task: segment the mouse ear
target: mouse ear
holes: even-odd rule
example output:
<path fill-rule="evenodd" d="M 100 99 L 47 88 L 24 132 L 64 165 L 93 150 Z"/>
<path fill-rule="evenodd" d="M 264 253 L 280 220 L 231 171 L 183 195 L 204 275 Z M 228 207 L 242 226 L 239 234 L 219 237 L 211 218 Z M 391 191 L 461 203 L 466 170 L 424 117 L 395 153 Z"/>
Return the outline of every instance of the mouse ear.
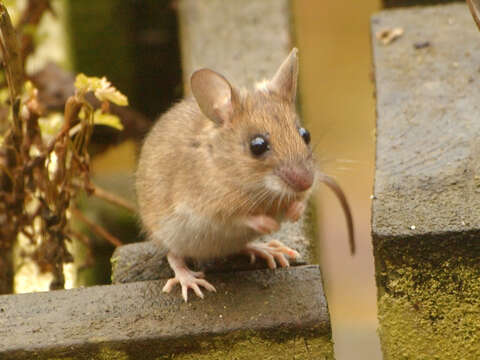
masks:
<path fill-rule="evenodd" d="M 192 92 L 203 114 L 216 123 L 220 125 L 230 121 L 233 115 L 234 110 L 235 94 L 229 82 L 221 75 L 209 69 L 201 69 L 195 72 L 194 72 L 191 78 L 191 86 Z"/>
<path fill-rule="evenodd" d="M 290 53 L 281 65 L 274 76 L 268 84 L 268 89 L 273 92 L 276 93 L 286 100 L 291 102 L 295 102 L 296 96 L 297 87 L 298 71 L 298 57 L 297 55 L 298 49 L 294 47 Z"/>

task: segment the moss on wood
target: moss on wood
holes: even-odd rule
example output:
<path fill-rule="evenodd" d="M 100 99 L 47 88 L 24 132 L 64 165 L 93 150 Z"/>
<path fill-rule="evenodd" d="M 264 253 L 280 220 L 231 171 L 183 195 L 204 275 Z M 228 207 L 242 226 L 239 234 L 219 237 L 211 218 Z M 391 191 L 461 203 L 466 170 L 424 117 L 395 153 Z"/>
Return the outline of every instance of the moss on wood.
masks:
<path fill-rule="evenodd" d="M 387 239 L 377 240 L 377 282 L 380 286 L 378 299 L 380 326 L 380 335 L 385 359 L 480 359 L 480 243 L 477 235 L 468 236 L 464 235 L 468 238 L 454 237 L 446 237 L 440 241 L 426 238 L 395 241 Z"/>

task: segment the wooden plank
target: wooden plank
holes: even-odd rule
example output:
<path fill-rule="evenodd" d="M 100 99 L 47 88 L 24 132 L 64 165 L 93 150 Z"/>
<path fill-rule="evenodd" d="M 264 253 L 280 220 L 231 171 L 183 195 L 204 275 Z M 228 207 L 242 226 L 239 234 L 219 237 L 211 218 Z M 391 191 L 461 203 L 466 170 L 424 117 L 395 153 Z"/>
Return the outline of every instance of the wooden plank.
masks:
<path fill-rule="evenodd" d="M 480 57 L 480 35 L 464 3 L 431 7 L 386 11 L 372 17 L 372 34 L 397 27 L 404 28 L 404 35 L 388 45 L 383 45 L 373 36 L 373 46 L 377 99 L 377 138 L 375 183 L 373 205 L 372 228 L 375 255 L 381 342 L 385 359 L 418 358 L 419 353 L 425 358 L 450 359 L 480 359 L 480 300 L 478 296 L 480 289 L 480 240 L 480 218 L 476 209 L 480 209 L 480 144 L 478 137 L 480 130 L 478 96 L 480 89 L 479 61 Z"/>
<path fill-rule="evenodd" d="M 252 359 L 252 354 L 259 359 L 273 358 L 278 359 L 306 358 L 331 359 L 332 343 L 327 341 L 330 331 L 327 307 L 323 295 L 321 276 L 317 265 L 278 270 L 273 277 L 271 271 L 263 270 L 226 275 L 215 275 L 210 279 L 217 289 L 217 294 L 207 294 L 205 300 L 193 297 L 189 303 L 184 303 L 180 296 L 162 293 L 163 281 L 152 281 L 30 294 L 0 296 L 0 358 L 5 360 L 61 358 L 86 359 L 146 359 L 234 359 L 243 360 Z"/>

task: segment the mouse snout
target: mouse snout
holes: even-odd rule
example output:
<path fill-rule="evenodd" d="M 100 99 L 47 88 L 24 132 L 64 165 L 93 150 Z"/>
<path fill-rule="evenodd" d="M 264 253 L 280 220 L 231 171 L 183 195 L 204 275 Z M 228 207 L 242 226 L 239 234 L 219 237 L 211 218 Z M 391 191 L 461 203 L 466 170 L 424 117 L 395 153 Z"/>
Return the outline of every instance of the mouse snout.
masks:
<path fill-rule="evenodd" d="M 312 185 L 314 180 L 314 173 L 310 170 L 303 166 L 285 166 L 279 169 L 278 174 L 283 181 L 297 192 L 307 191 Z"/>

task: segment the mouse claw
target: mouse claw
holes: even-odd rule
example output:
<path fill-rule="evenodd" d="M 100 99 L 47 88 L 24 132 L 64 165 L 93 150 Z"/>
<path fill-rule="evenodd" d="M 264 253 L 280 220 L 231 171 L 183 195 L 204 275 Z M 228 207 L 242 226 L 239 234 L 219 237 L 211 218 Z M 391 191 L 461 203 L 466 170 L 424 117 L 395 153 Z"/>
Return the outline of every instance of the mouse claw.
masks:
<path fill-rule="evenodd" d="M 170 278 L 162 289 L 162 291 L 166 293 L 170 293 L 174 286 L 179 282 L 178 279 L 174 278 Z"/>
<path fill-rule="evenodd" d="M 200 288 L 201 286 L 209 291 L 217 292 L 214 286 L 204 279 L 205 275 L 203 272 L 196 272 L 189 269 L 186 265 L 183 259 L 170 253 L 168 253 L 167 258 L 175 274 L 175 277 L 168 280 L 162 290 L 163 292 L 170 293 L 173 288 L 176 284 L 180 284 L 182 296 L 186 303 L 188 300 L 188 290 L 189 288 L 193 290 L 197 296 L 203 299 L 204 295 Z"/>
<path fill-rule="evenodd" d="M 296 259 L 301 257 L 300 253 L 295 250 L 288 247 L 279 241 L 277 240 L 272 240 L 268 242 L 269 246 L 274 248 L 284 254 L 293 259 Z"/>
<path fill-rule="evenodd" d="M 182 296 L 185 302 L 189 301 L 188 300 L 188 289 L 192 289 L 198 297 L 204 299 L 204 295 L 200 288 L 202 287 L 212 292 L 217 292 L 214 286 L 204 279 L 196 277 L 188 272 L 182 272 L 176 275 L 175 278 L 169 279 L 165 285 L 162 290 L 163 292 L 170 293 L 173 288 L 176 284 L 180 283 L 181 287 Z"/>

